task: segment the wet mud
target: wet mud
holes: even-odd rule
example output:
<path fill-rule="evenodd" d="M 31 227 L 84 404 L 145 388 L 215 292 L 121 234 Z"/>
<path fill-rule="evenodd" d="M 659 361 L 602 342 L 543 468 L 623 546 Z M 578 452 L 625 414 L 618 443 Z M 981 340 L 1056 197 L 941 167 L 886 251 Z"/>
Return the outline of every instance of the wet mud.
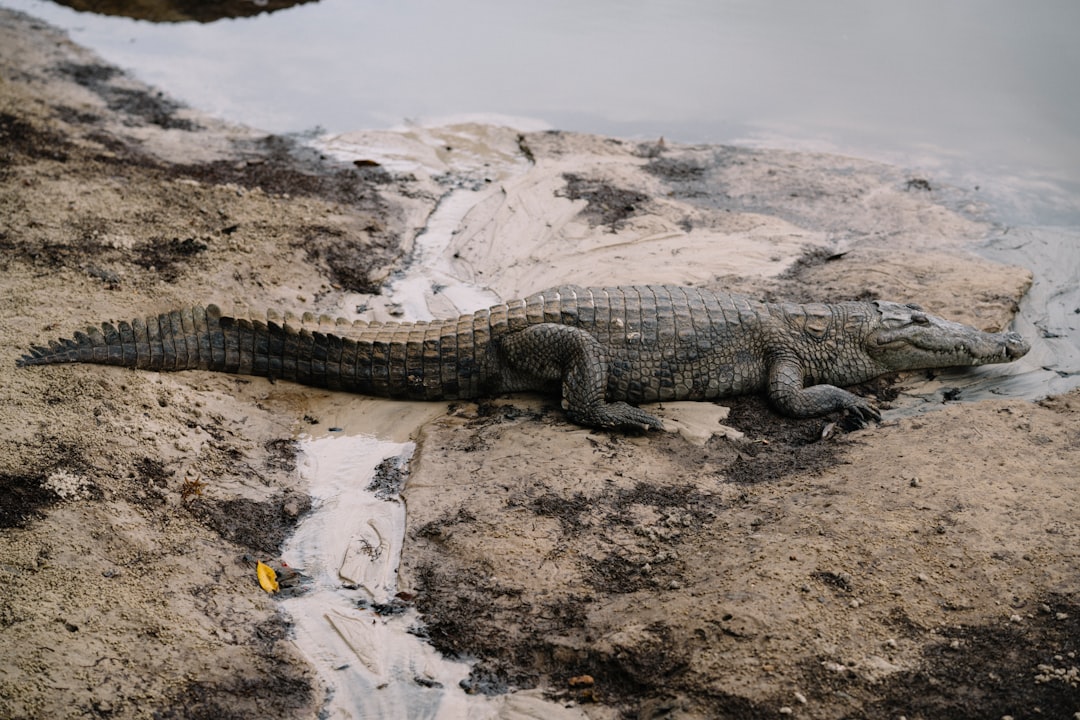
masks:
<path fill-rule="evenodd" d="M 778 420 L 753 400 L 735 402 L 725 422 L 745 433 L 740 440 L 711 440 L 704 448 L 677 438 L 648 438 L 648 453 L 639 439 L 586 434 L 589 451 L 526 469 L 486 468 L 478 453 L 498 458 L 524 434 L 533 438 L 521 452 L 536 457 L 532 446 L 558 442 L 548 418 L 471 423 L 473 437 L 450 449 L 442 429 L 428 430 L 417 461 L 424 474 L 436 472 L 424 455 L 432 442 L 459 474 L 445 480 L 444 495 L 462 497 L 461 504 L 440 502 L 443 514 L 410 531 L 412 554 L 404 570 L 432 643 L 446 654 L 479 658 L 465 687 L 469 692 L 504 692 L 523 687 L 545 686 L 551 698 L 616 708 L 618 717 L 774 718 L 782 706 L 809 717 L 868 718 L 897 715 L 930 718 L 980 718 L 1006 707 L 1016 718 L 1066 710 L 1080 699 L 1074 631 L 1076 593 L 1039 595 L 987 580 L 974 557 L 949 561 L 944 577 L 917 570 L 935 551 L 895 579 L 857 547 L 867 541 L 884 552 L 906 532 L 914 544 L 963 543 L 984 531 L 964 509 L 980 502 L 954 495 L 963 484 L 943 483 L 948 500 L 916 503 L 940 519 L 927 529 L 879 527 L 873 540 L 859 527 L 879 512 L 855 510 L 882 480 L 913 490 L 942 480 L 906 474 L 905 467 L 927 467 L 903 459 L 908 444 L 919 442 L 903 424 L 886 428 L 890 441 L 841 432 L 821 439 L 821 422 Z M 758 678 L 754 691 L 737 691 L 721 679 L 746 661 Z M 976 593 L 988 592 L 1005 606 L 991 622 L 978 622 Z M 1068 586 L 1072 551 L 1058 542 L 1054 574 Z M 857 458 L 869 452 L 888 455 L 879 461 L 899 471 L 891 480 Z M 425 520 L 424 491 L 405 491 L 416 523 Z M 837 479 L 852 473 L 870 478 L 858 491 Z M 919 598 L 928 586 L 945 587 L 954 582 L 969 588 L 930 592 L 931 605 Z M 917 423 L 918 434 L 940 432 L 956 420 L 937 417 L 932 431 Z M 866 635 L 868 656 L 840 649 Z M 1061 448 L 1069 433 L 1043 438 L 1044 447 Z M 1052 414 L 1040 413 L 1040 427 L 1057 426 Z M 513 549 L 498 539 L 515 532 Z M 573 680 L 588 675 L 587 693 Z M 1033 535 L 1061 532 L 1034 526 Z M 536 568 L 525 576 L 511 567 Z M 1001 477 L 1017 477 L 1005 466 Z"/>
<path fill-rule="evenodd" d="M 447 192 L 474 191 L 476 200 L 447 230 L 446 267 L 500 295 L 520 295 L 548 277 L 574 283 L 607 267 L 611 282 L 688 282 L 796 301 L 880 297 L 918 301 L 935 312 L 991 330 L 1007 326 L 1032 274 L 972 256 L 967 246 L 994 231 L 978 204 L 963 204 L 937 181 L 861 160 L 747 150 L 633 143 L 571 134 L 459 130 L 450 153 L 422 134 L 388 138 L 427 160 L 353 163 L 295 141 L 222 126 L 134 82 L 47 30 L 5 13 L 0 28 L 0 195 L 5 359 L 0 444 L 0 621 L 8 650 L 0 664 L 0 714 L 15 718 L 82 716 L 135 717 L 321 717 L 334 691 L 295 645 L 295 626 L 257 582 L 250 559 L 274 561 L 285 540 L 315 508 L 299 474 L 295 436 L 323 432 L 359 432 L 334 394 L 280 383 L 200 373 L 160 374 L 99 367 L 12 369 L 23 348 L 87 323 L 206 301 L 340 314 L 366 306 L 413 254 L 415 240 Z M 453 404 L 396 433 L 419 443 L 412 461 L 386 460 L 360 486 L 407 503 L 407 527 L 396 596 L 360 607 L 369 625 L 421 612 L 412 632 L 447 655 L 476 661 L 462 689 L 495 700 L 523 688 L 539 688 L 552 707 L 578 718 L 812 718 L 1066 716 L 1080 708 L 1077 685 L 1078 400 L 1075 392 L 1036 404 L 1022 399 L 948 403 L 956 379 L 913 373 L 859 387 L 887 411 L 882 425 L 856 429 L 836 417 L 801 422 L 780 417 L 760 398 L 657 408 L 675 432 L 623 436 L 569 426 L 556 398 L 516 397 Z M 429 693 L 458 691 L 415 673 L 409 681 Z"/>

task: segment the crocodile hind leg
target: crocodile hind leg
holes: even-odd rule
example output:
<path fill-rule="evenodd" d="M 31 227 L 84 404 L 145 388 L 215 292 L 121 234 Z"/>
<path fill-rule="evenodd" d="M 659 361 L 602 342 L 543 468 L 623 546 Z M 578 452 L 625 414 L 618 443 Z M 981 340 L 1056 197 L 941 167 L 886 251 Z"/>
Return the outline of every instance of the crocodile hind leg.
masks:
<path fill-rule="evenodd" d="M 507 364 L 513 370 L 529 374 L 543 381 L 561 380 L 564 407 L 570 420 L 581 425 L 600 428 L 622 428 L 663 429 L 663 424 L 659 419 L 640 409 L 623 402 L 607 402 L 605 395 L 608 378 L 608 370 L 602 347 L 592 335 L 580 328 L 552 323 L 545 323 L 527 327 L 502 338 L 500 346 Z"/>

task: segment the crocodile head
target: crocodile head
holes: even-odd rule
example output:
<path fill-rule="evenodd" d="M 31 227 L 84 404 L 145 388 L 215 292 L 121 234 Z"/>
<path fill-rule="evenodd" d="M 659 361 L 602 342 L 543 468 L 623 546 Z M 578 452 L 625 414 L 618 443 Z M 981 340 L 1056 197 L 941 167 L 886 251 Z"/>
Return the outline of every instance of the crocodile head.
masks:
<path fill-rule="evenodd" d="M 980 365 L 1009 362 L 1025 355 L 1030 349 L 1029 344 L 1016 332 L 988 333 L 969 326 L 943 319 L 924 312 L 918 305 L 876 301 L 878 321 L 867 337 L 865 348 L 869 355 L 887 371 L 893 371 Z"/>

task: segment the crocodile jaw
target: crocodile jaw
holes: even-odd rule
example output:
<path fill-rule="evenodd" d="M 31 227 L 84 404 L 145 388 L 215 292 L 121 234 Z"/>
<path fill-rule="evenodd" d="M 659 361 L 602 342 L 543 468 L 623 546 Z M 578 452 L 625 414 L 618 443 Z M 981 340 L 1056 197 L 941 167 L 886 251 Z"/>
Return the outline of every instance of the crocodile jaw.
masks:
<path fill-rule="evenodd" d="M 879 301 L 875 303 L 880 313 L 879 326 L 870 332 L 865 345 L 867 351 L 874 360 L 889 371 L 983 365 L 1010 362 L 1024 356 L 1031 346 L 1016 332 L 990 333 L 924 313 L 918 306 Z"/>

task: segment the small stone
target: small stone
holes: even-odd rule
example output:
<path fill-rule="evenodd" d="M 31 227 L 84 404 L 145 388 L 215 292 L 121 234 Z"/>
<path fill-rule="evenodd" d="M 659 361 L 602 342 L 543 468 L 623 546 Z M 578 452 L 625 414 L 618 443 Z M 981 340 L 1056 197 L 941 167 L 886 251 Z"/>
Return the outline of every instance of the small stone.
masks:
<path fill-rule="evenodd" d="M 1022 622 L 1022 618 L 1019 614 L 1014 614 L 1010 616 L 1009 620 L 1014 623 L 1018 623 Z"/>
<path fill-rule="evenodd" d="M 1059 612 L 1055 614 L 1055 619 L 1060 620 L 1064 620 L 1068 619 L 1069 615 L 1063 612 Z M 1077 714 L 1080 715 L 1080 713 Z"/>
<path fill-rule="evenodd" d="M 800 704 L 807 704 L 807 698 L 801 692 L 795 691 L 794 696 Z"/>
<path fill-rule="evenodd" d="M 890 649 L 894 649 L 898 647 L 897 640 L 890 638 L 885 641 L 884 645 Z"/>
<path fill-rule="evenodd" d="M 568 681 L 568 685 L 573 688 L 582 687 L 590 687 L 594 685 L 594 678 L 589 675 L 572 676 Z"/>
<path fill-rule="evenodd" d="M 929 578 L 927 574 L 923 573 L 919 573 L 916 578 L 917 582 L 925 583 L 929 582 Z"/>
<path fill-rule="evenodd" d="M 783 715 L 790 715 L 794 712 L 792 708 L 788 706 L 784 706 L 779 709 L 779 713 Z"/>
<path fill-rule="evenodd" d="M 861 606 L 862 602 L 859 599 L 855 598 L 857 599 L 852 599 L 848 605 L 852 608 L 857 608 Z"/>
<path fill-rule="evenodd" d="M 914 475 L 909 481 L 909 486 L 915 488 L 920 487 L 921 483 L 920 479 Z"/>

